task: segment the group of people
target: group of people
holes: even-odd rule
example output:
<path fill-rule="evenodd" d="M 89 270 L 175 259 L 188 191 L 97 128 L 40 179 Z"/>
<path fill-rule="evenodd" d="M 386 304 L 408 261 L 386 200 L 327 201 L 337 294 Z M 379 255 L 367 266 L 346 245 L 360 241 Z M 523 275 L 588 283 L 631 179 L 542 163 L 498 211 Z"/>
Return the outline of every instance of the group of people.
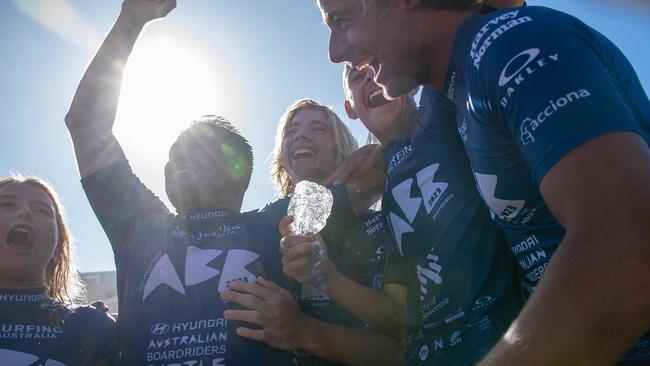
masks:
<path fill-rule="evenodd" d="M 171 147 L 165 170 L 165 189 L 175 215 L 137 178 L 112 131 L 125 64 L 143 27 L 175 9 L 176 0 L 125 0 L 116 22 L 84 74 L 65 120 L 73 142 L 84 191 L 116 254 L 119 321 L 97 306 L 72 306 L 80 287 L 70 255 L 72 241 L 58 197 L 44 180 L 14 176 L 0 180 L 0 365 L 400 365 L 650 365 L 650 102 L 627 59 L 606 38 L 572 16 L 519 1 L 437 0 L 321 0 L 317 1 L 330 32 L 330 60 L 342 63 L 345 113 L 361 122 L 379 142 L 360 147 L 335 111 L 309 98 L 296 101 L 279 120 L 271 171 L 281 198 L 256 211 L 240 212 L 253 168 L 253 149 L 233 124 L 219 116 L 203 116 L 182 132 Z M 326 226 L 318 233 L 294 234 L 286 208 L 300 181 L 312 181 L 330 189 L 334 202 Z M 422 85 L 419 106 L 413 99 Z"/>

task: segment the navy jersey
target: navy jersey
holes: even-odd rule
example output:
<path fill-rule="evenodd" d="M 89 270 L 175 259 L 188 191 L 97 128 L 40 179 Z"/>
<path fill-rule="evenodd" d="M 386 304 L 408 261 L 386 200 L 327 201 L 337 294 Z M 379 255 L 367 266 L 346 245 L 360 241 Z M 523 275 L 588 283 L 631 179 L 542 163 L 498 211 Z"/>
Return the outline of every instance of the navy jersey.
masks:
<path fill-rule="evenodd" d="M 464 142 L 479 189 L 495 220 L 502 228 L 524 274 L 523 285 L 528 293 L 532 292 L 541 278 L 550 259 L 565 235 L 565 231 L 554 217 L 542 198 L 539 187 L 544 175 L 570 151 L 596 137 L 619 131 L 632 131 L 650 142 L 650 103 L 633 69 L 625 57 L 609 40 L 574 17 L 546 8 L 533 6 L 469 17 L 459 30 L 444 90 L 458 108 L 458 128 Z M 625 358 L 632 359 L 645 355 L 650 358 L 650 339 L 647 335 Z"/>
<path fill-rule="evenodd" d="M 223 311 L 237 306 L 222 301 L 219 294 L 228 288 L 230 281 L 254 282 L 258 276 L 262 276 L 295 293 L 292 283 L 282 273 L 279 247 L 280 235 L 277 225 L 284 213 L 272 209 L 241 214 L 223 210 L 193 212 L 185 215 L 171 215 L 161 201 L 138 180 L 125 160 L 105 168 L 83 180 L 83 186 L 97 216 L 114 248 L 117 271 L 117 280 L 120 314 L 118 331 L 122 358 L 125 365 L 263 365 L 281 363 L 289 357 L 288 353 L 275 350 L 261 342 L 251 341 L 237 335 L 234 330 L 242 323 L 225 320 Z"/>
<path fill-rule="evenodd" d="M 329 218 L 326 226 L 320 233 L 327 245 L 328 259 L 336 266 L 338 270 L 348 278 L 362 285 L 379 291 L 383 285 L 383 276 L 386 264 L 387 251 L 394 247 L 392 243 L 392 237 L 389 233 L 380 212 L 373 212 L 357 217 L 350 217 L 346 215 L 345 220 L 341 220 L 341 214 L 347 205 L 350 211 L 346 190 L 334 187 L 333 192 L 335 208 Z M 303 286 L 300 296 L 300 306 L 304 313 L 311 317 L 330 323 L 353 328 L 361 328 L 366 326 L 361 320 L 326 295 L 311 286 Z M 340 365 L 339 363 L 314 356 L 310 353 L 299 350 L 295 352 L 296 365 Z M 289 201 L 288 197 L 278 200 L 274 204 L 284 208 L 285 213 Z"/>
<path fill-rule="evenodd" d="M 408 314 L 407 364 L 433 364 L 470 365 L 481 359 L 501 337 L 520 309 L 521 298 L 516 285 L 513 261 L 501 233 L 490 217 L 488 209 L 482 201 L 475 186 L 470 167 L 454 123 L 455 109 L 450 101 L 429 89 L 425 89 L 416 116 L 408 128 L 386 148 L 387 182 L 382 200 L 382 210 L 387 216 L 403 263 L 397 267 L 389 260 L 389 273 L 396 267 L 406 269 Z"/>
<path fill-rule="evenodd" d="M 72 366 L 77 365 L 92 366 L 109 364 L 117 353 L 117 333 L 115 321 L 104 312 L 90 307 L 67 307 L 46 296 L 43 289 L 21 290 L 12 290 L 0 289 L 0 364 L 16 366 Z"/>

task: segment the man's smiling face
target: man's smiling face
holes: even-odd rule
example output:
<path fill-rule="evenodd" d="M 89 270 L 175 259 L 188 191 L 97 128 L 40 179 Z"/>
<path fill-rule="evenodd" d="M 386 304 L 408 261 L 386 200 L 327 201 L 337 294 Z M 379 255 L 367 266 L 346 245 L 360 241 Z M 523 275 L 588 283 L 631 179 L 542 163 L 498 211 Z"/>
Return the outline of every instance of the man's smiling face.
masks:
<path fill-rule="evenodd" d="M 332 62 L 338 63 L 347 61 L 355 68 L 369 66 L 374 70 L 376 82 L 382 86 L 386 95 L 391 98 L 396 98 L 411 91 L 420 84 L 422 70 L 428 70 L 426 63 L 419 54 L 415 36 L 407 30 L 409 15 L 401 1 L 377 0 L 319 0 L 319 4 L 324 20 L 330 30 L 329 56 Z"/>

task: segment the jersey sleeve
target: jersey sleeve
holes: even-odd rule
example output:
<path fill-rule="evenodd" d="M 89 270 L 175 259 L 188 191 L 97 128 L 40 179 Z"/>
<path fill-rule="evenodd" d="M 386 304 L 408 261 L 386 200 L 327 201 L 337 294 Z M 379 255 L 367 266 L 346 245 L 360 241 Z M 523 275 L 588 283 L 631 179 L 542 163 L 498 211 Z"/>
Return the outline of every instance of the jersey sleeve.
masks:
<path fill-rule="evenodd" d="M 625 88 L 637 78 L 631 66 L 619 50 L 607 39 L 574 17 L 542 7 L 526 7 L 496 17 L 482 29 L 476 37 L 480 40 L 472 50 L 472 61 L 468 67 L 474 75 L 470 92 L 470 107 L 480 120 L 491 120 L 497 127 L 505 125 L 538 185 L 546 173 L 570 151 L 594 138 L 613 132 L 624 131 L 642 132 L 626 102 Z"/>
<path fill-rule="evenodd" d="M 360 220 L 354 212 L 350 203 L 347 188 L 343 185 L 338 186 L 328 187 L 332 193 L 333 199 L 333 204 L 330 215 L 327 220 L 325 227 L 321 230 L 320 234 L 327 243 L 336 243 L 343 242 L 348 235 L 353 232 L 360 223 Z"/>
<path fill-rule="evenodd" d="M 386 266 L 383 277 L 383 286 L 390 284 L 396 284 L 404 286 L 408 286 L 414 276 L 412 278 L 409 273 L 409 269 L 412 268 L 408 259 L 399 255 L 399 251 L 393 250 L 394 251 L 387 251 Z"/>
<path fill-rule="evenodd" d="M 168 214 L 166 206 L 142 183 L 132 171 L 127 161 L 123 161 L 111 165 L 83 179 L 82 184 L 92 208 L 109 239 L 116 254 L 120 252 L 126 235 L 134 218 L 147 215 Z"/>
<path fill-rule="evenodd" d="M 74 309 L 67 317 L 67 330 L 78 338 L 77 345 L 83 352 L 87 361 L 94 360 L 93 364 L 104 365 L 108 365 L 117 359 L 118 352 L 117 329 L 116 321 L 110 317 L 103 311 L 87 306 L 81 306 Z"/>

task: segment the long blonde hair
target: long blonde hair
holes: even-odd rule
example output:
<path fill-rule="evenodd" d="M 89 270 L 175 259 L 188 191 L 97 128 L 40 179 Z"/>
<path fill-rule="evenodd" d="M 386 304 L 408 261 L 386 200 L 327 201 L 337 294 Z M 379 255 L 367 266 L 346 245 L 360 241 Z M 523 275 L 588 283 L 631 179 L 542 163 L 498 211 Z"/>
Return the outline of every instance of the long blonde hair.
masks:
<path fill-rule="evenodd" d="M 348 128 L 330 107 L 325 106 L 312 99 L 300 99 L 293 103 L 282 116 L 278 125 L 275 138 L 275 146 L 272 155 L 271 169 L 270 174 L 274 181 L 277 190 L 284 196 L 288 196 L 292 194 L 296 183 L 288 172 L 284 159 L 283 141 L 286 130 L 298 113 L 303 110 L 320 110 L 325 114 L 326 118 L 332 129 L 335 141 L 336 160 L 336 164 L 339 165 L 355 151 L 358 149 L 358 144 Z"/>
<path fill-rule="evenodd" d="M 31 186 L 40 189 L 48 195 L 54 204 L 55 215 L 56 219 L 58 234 L 58 243 L 53 257 L 47 265 L 45 273 L 45 293 L 50 297 L 62 303 L 71 303 L 80 299 L 83 294 L 83 285 L 79 278 L 73 258 L 74 254 L 73 239 L 66 223 L 64 209 L 58 196 L 51 185 L 45 181 L 37 177 L 25 177 L 18 175 L 13 175 L 10 177 L 0 179 L 0 187 L 12 184 L 22 184 Z"/>

